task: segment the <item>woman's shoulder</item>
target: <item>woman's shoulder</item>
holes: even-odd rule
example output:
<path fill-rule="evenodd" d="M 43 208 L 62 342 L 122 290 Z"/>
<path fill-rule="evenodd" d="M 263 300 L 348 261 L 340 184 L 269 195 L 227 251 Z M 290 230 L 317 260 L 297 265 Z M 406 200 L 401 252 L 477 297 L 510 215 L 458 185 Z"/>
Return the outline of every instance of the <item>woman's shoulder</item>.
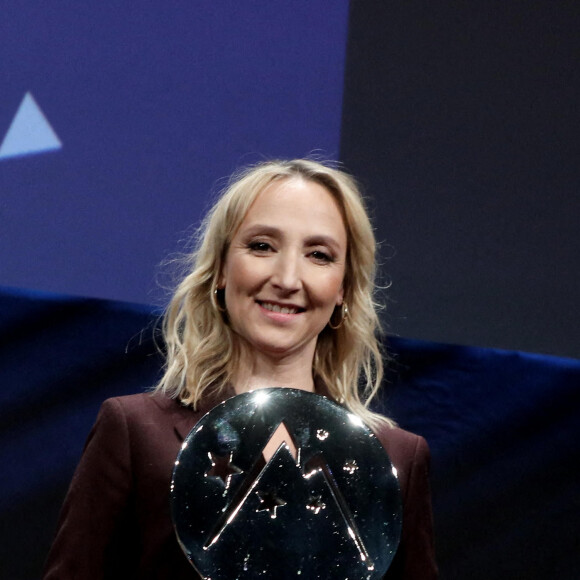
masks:
<path fill-rule="evenodd" d="M 406 482 L 411 473 L 419 471 L 428 473 L 430 464 L 430 452 L 429 447 L 425 439 L 421 436 L 408 431 L 401 428 L 388 425 L 384 425 L 375 434 L 385 449 L 392 463 L 397 469 L 399 473 L 399 477 Z"/>
<path fill-rule="evenodd" d="M 168 413 L 187 411 L 187 407 L 183 406 L 178 400 L 171 398 L 159 393 L 149 392 L 142 392 L 142 393 L 112 397 L 104 400 L 101 406 L 101 411 L 112 413 L 120 413 L 126 415 L 134 415 Z"/>
<path fill-rule="evenodd" d="M 419 447 L 428 447 L 425 439 L 421 436 L 396 426 L 385 424 L 377 430 L 376 435 L 384 446 L 397 447 L 407 451 L 414 451 Z"/>
<path fill-rule="evenodd" d="M 175 400 L 160 394 L 145 393 L 114 397 L 105 400 L 102 404 L 94 426 L 89 435 L 88 444 L 92 443 L 99 447 L 117 448 L 124 447 L 131 450 L 133 457 L 140 456 L 145 464 L 150 456 L 157 456 L 165 458 L 170 455 L 173 462 L 183 440 L 199 419 L 199 413 Z"/>
<path fill-rule="evenodd" d="M 122 422 L 129 428 L 157 426 L 170 424 L 179 425 L 185 421 L 189 422 L 196 413 L 189 407 L 185 406 L 179 401 L 159 393 L 145 392 L 137 394 L 107 398 L 101 405 L 97 422 Z"/>

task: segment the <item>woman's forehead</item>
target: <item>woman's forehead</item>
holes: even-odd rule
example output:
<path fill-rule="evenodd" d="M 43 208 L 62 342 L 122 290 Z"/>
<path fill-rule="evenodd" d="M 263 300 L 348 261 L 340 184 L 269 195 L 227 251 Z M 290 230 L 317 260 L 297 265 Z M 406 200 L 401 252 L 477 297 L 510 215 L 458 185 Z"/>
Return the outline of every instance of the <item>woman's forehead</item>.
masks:
<path fill-rule="evenodd" d="M 316 182 L 300 179 L 291 179 L 287 180 L 272 182 L 260 192 L 249 208 L 241 224 L 242 230 L 262 225 L 266 228 L 290 228 L 294 230 L 332 236 L 346 243 L 346 230 L 340 205 L 329 190 Z"/>

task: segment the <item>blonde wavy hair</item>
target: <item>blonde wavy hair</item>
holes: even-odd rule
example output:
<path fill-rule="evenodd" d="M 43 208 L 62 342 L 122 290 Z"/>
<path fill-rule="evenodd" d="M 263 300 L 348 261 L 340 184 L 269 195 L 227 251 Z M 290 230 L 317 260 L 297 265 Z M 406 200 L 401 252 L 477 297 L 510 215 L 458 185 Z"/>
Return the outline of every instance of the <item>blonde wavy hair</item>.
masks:
<path fill-rule="evenodd" d="M 313 377 L 325 385 L 329 395 L 374 428 L 391 421 L 369 410 L 369 403 L 379 388 L 383 374 L 383 360 L 377 337 L 380 327 L 374 298 L 376 241 L 361 195 L 354 179 L 342 171 L 315 161 L 302 159 L 287 161 L 268 161 L 245 169 L 233 175 L 224 191 L 207 215 L 197 233 L 194 251 L 187 258 L 187 273 L 177 288 L 163 317 L 163 330 L 166 352 L 164 374 L 155 390 L 196 408 L 204 398 L 222 395 L 230 382 L 238 363 L 240 354 L 235 332 L 229 326 L 216 292 L 219 278 L 231 241 L 258 195 L 271 183 L 293 179 L 312 181 L 326 188 L 339 203 L 347 233 L 347 254 L 344 283 L 344 301 L 348 306 L 348 315 L 341 326 L 335 330 L 327 325 L 318 337 L 313 365 Z"/>

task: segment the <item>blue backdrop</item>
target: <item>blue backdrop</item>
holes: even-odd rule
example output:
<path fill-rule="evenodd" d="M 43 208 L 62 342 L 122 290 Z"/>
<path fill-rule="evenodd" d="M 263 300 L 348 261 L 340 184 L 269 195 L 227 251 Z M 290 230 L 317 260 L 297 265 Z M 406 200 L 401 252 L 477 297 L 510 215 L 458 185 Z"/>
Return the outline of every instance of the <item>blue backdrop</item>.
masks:
<path fill-rule="evenodd" d="M 60 0 L 46 4 L 26 0 L 3 3 L 0 21 L 0 48 L 3 81 L 0 85 L 0 140 L 5 138 L 26 94 L 30 93 L 62 146 L 46 150 L 46 133 L 20 124 L 21 141 L 29 140 L 30 150 L 41 149 L 36 155 L 14 156 L 0 152 L 0 284 L 149 303 L 160 300 L 155 282 L 156 268 L 190 231 L 222 178 L 239 166 L 270 156 L 296 157 L 315 152 L 331 158 L 338 157 L 348 12 L 347 0 L 334 1 L 331 11 L 322 0 L 289 2 L 185 1 L 106 2 L 73 4 Z"/>

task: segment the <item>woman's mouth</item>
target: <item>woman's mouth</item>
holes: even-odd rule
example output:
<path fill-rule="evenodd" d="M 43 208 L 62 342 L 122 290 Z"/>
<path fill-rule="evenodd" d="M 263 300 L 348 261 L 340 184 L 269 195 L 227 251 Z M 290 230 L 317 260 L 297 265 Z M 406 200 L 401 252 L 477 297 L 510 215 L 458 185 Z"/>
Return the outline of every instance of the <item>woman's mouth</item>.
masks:
<path fill-rule="evenodd" d="M 269 311 L 278 313 L 287 314 L 295 314 L 306 311 L 304 308 L 289 305 L 282 305 L 270 302 L 264 302 L 258 301 L 258 304 L 265 309 Z"/>

